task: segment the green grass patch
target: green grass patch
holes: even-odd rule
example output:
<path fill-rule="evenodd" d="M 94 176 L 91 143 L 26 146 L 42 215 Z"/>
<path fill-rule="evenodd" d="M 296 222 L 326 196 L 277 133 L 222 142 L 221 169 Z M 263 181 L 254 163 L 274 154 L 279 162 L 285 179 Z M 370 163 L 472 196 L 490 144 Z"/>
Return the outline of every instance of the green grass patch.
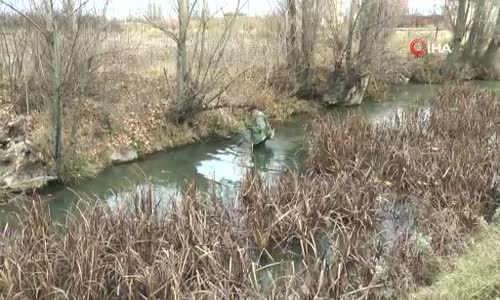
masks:
<path fill-rule="evenodd" d="M 491 225 L 475 239 L 471 243 L 470 247 L 464 256 L 459 257 L 450 270 L 439 275 L 435 284 L 428 288 L 424 288 L 410 299 L 419 300 L 444 299 L 479 299 L 483 300 L 492 299 L 499 299 L 500 295 L 500 223 L 498 219 L 495 224 Z"/>

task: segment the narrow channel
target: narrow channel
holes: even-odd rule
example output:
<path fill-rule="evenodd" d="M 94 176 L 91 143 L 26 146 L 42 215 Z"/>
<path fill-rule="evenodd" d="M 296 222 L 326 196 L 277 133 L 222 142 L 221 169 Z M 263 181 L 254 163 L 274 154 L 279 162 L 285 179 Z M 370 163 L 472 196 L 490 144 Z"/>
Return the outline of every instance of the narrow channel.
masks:
<path fill-rule="evenodd" d="M 120 200 L 123 193 L 133 191 L 150 184 L 154 187 L 159 199 L 172 199 L 189 180 L 195 182 L 199 187 L 204 188 L 215 182 L 219 188 L 223 198 L 229 198 L 237 188 L 239 180 L 247 168 L 254 167 L 271 175 L 283 168 L 295 168 L 301 164 L 307 134 L 304 129 L 313 117 L 303 115 L 293 117 L 284 123 L 276 126 L 276 136 L 262 148 L 257 150 L 252 157 L 248 143 L 241 142 L 245 137 L 228 140 L 200 143 L 153 155 L 144 160 L 110 168 L 92 179 L 72 186 L 56 186 L 48 189 L 42 197 L 49 202 L 53 217 L 63 216 L 81 196 L 103 199 L 112 205 Z M 413 84 L 396 88 L 386 101 L 378 103 L 366 103 L 354 108 L 335 108 L 327 112 L 333 116 L 340 119 L 350 115 L 362 115 L 373 121 L 380 121 L 394 114 L 399 110 L 430 98 L 438 92 L 441 86 L 437 85 L 422 85 Z M 483 82 L 474 83 L 480 86 L 499 90 L 500 86 L 498 82 Z M 0 207 L 0 216 L 13 211 L 11 206 Z"/>

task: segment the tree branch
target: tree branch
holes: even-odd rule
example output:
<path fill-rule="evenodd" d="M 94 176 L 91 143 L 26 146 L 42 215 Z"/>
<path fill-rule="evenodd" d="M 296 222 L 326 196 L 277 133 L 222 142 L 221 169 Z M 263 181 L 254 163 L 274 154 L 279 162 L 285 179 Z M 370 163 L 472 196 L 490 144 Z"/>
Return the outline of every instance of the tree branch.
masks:
<path fill-rule="evenodd" d="M 25 19 L 36 28 L 39 32 L 45 36 L 47 36 L 46 30 L 45 30 L 38 24 L 33 20 L 13 5 L 3 0 L 0 0 L 0 4 L 2 4 L 6 6 L 13 11 Z"/>

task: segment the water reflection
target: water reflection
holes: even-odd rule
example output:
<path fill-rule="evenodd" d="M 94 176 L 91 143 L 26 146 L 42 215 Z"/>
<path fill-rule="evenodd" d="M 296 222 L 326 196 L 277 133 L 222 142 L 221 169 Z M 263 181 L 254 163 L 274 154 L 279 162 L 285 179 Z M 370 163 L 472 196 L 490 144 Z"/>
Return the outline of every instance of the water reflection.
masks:
<path fill-rule="evenodd" d="M 311 121 L 310 117 L 303 116 L 293 118 L 285 124 L 276 125 L 276 137 L 252 153 L 248 143 L 238 143 L 238 139 L 192 145 L 172 151 L 151 156 L 144 160 L 128 165 L 119 166 L 108 169 L 93 180 L 87 181 L 80 184 L 67 187 L 55 187 L 48 191 L 45 197 L 49 201 L 54 214 L 59 214 L 67 210 L 79 197 L 74 193 L 92 195 L 105 199 L 109 202 L 119 202 L 123 197 L 123 191 L 134 192 L 150 183 L 154 185 L 157 193 L 163 199 L 167 199 L 178 194 L 180 189 L 189 181 L 196 183 L 202 189 L 207 188 L 211 183 L 215 183 L 223 197 L 231 198 L 242 176 L 247 169 L 253 167 L 272 175 L 277 173 L 281 169 L 287 167 L 295 168 L 299 167 L 305 153 L 303 149 L 305 130 L 305 126 Z M 388 100 L 380 103 L 366 103 L 358 107 L 349 109 L 335 109 L 331 111 L 332 115 L 338 118 L 344 118 L 351 114 L 367 116 L 371 121 L 383 120 L 404 108 L 414 104 L 420 100 L 429 98 L 438 90 L 438 86 L 420 85 L 410 85 L 396 89 Z"/>
<path fill-rule="evenodd" d="M 131 193 L 138 192 L 143 187 L 150 183 L 155 186 L 158 196 L 163 199 L 171 198 L 179 194 L 182 187 L 189 182 L 193 182 L 202 189 L 206 189 L 212 184 L 216 184 L 218 191 L 223 198 L 230 198 L 238 187 L 238 183 L 248 168 L 255 168 L 267 172 L 276 172 L 285 167 L 294 167 L 299 158 L 298 155 L 303 144 L 304 134 L 304 126 L 309 120 L 305 117 L 298 117 L 284 125 L 276 127 L 277 136 L 275 140 L 270 141 L 252 153 L 250 144 L 233 141 L 222 141 L 198 144 L 151 156 L 146 160 L 127 165 L 117 166 L 107 170 L 94 179 L 80 184 L 63 188 L 55 187 L 47 192 L 46 199 L 50 201 L 53 214 L 61 214 L 66 210 L 81 196 L 90 196 L 103 198 L 114 206 Z"/>
<path fill-rule="evenodd" d="M 272 171 L 277 169 L 275 168 L 280 166 L 274 166 L 274 169 L 272 164 L 273 162 L 274 154 L 273 150 L 270 146 L 266 145 L 262 145 L 254 150 L 254 152 L 252 156 L 252 161 L 254 166 L 258 166 L 261 170 L 266 171 Z"/>

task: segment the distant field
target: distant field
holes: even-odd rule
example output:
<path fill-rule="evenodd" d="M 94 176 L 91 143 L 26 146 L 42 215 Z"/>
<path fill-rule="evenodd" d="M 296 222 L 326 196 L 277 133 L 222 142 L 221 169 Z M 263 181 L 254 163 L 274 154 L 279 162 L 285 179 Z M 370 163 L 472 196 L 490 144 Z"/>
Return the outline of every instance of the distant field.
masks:
<path fill-rule="evenodd" d="M 161 75 L 166 71 L 173 76 L 175 72 L 175 57 L 176 46 L 174 41 L 170 39 L 161 31 L 141 22 L 122 22 L 117 26 L 120 30 L 110 32 L 103 47 L 103 53 L 116 53 L 113 59 L 128 70 L 132 72 L 154 77 Z M 277 60 L 284 57 L 283 26 L 281 19 L 274 17 L 242 17 L 235 20 L 233 34 L 227 46 L 224 64 L 231 67 L 236 72 L 240 71 L 252 66 L 269 71 L 269 66 L 276 65 Z M 395 32 L 391 42 L 391 49 L 400 55 L 407 55 L 410 42 L 415 38 L 422 38 L 437 43 L 447 43 L 452 37 L 452 33 L 448 30 L 436 30 L 433 26 L 424 28 L 398 28 Z M 207 32 L 207 48 L 213 48 L 224 31 L 228 19 L 216 18 L 209 21 Z M 330 65 L 333 61 L 330 50 L 324 40 L 318 44 L 316 51 L 316 64 L 321 67 Z M 193 37 L 198 29 L 199 20 L 192 20 L 190 33 Z M 320 30 L 319 39 L 327 35 L 325 31 Z M 174 31 L 177 23 L 171 23 L 171 27 Z M 195 49 L 194 45 L 190 45 L 187 49 Z"/>
<path fill-rule="evenodd" d="M 452 38 L 452 32 L 448 30 L 437 30 L 434 28 L 398 28 L 393 37 L 391 43 L 394 50 L 402 54 L 405 54 L 409 52 L 409 46 L 412 40 L 416 38 L 421 38 L 425 40 L 430 41 L 436 44 L 441 44 L 448 43 Z"/>

